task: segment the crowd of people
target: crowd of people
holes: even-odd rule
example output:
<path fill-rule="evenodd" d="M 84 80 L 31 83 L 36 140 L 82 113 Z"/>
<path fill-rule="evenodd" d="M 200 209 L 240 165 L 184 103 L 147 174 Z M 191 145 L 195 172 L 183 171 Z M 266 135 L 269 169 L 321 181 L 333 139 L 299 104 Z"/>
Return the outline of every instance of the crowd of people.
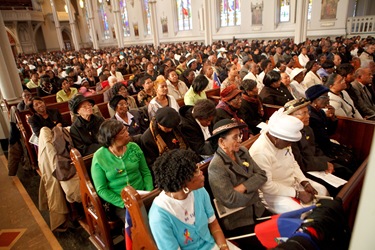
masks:
<path fill-rule="evenodd" d="M 34 114 L 28 120 L 36 138 L 43 127 L 66 126 L 58 110 L 49 110 L 41 97 L 56 93 L 56 102 L 68 101 L 74 120 L 70 129 L 72 144 L 84 155 L 94 154 L 91 172 L 96 190 L 101 198 L 115 207 L 118 215 L 123 218 L 125 214 L 120 192 L 124 186 L 130 185 L 139 190 L 151 190 L 156 187 L 163 190 L 152 206 L 150 214 L 150 225 L 159 249 L 197 249 L 203 247 L 210 249 L 229 249 L 214 213 L 207 192 L 203 191 L 201 172 L 194 167 L 199 161 L 212 158 L 208 171 L 209 186 L 215 199 L 226 207 L 243 209 L 222 219 L 221 227 L 229 233 L 254 226 L 257 218 L 269 213 L 282 213 L 295 210 L 315 199 L 315 195 L 336 195 L 339 189 L 309 175 L 307 171 L 324 171 L 348 180 L 358 166 L 353 152 L 345 146 L 329 141 L 337 126 L 336 115 L 359 119 L 375 119 L 374 55 L 375 41 L 372 37 L 334 38 L 327 37 L 296 44 L 290 39 L 268 41 L 248 40 L 219 41 L 207 46 L 195 43 L 164 44 L 157 48 L 149 45 L 91 50 L 46 52 L 32 55 L 18 55 L 16 59 L 24 90 L 21 103 L 16 107 L 20 110 L 30 109 Z M 90 96 L 95 93 L 102 93 L 111 115 L 110 119 L 103 118 Z M 277 105 L 281 108 L 271 116 L 267 125 L 260 126 L 265 120 L 263 104 Z M 205 91 L 220 87 L 220 99 L 217 104 L 207 98 Z M 241 142 L 260 134 L 250 150 L 240 146 Z M 179 107 L 177 100 L 185 101 L 185 106 Z M 32 97 L 33 87 L 37 96 Z M 132 75 L 126 81 L 124 75 Z"/>

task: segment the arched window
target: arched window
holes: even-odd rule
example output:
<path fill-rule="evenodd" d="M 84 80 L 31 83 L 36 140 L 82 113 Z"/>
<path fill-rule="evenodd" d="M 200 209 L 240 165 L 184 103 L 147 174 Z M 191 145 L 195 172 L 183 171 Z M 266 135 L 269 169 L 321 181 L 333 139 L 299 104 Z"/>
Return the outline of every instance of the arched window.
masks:
<path fill-rule="evenodd" d="M 178 30 L 180 31 L 187 30 L 191 30 L 192 28 L 192 15 L 191 4 L 191 0 L 176 0 L 177 5 L 177 12 L 178 26 Z"/>
<path fill-rule="evenodd" d="M 151 34 L 151 15 L 149 5 L 149 0 L 143 0 L 143 10 L 144 28 L 147 35 Z"/>
<path fill-rule="evenodd" d="M 120 0 L 119 5 L 120 3 L 120 8 L 122 20 L 122 24 L 124 37 L 126 37 L 130 36 L 130 29 L 128 16 L 127 5 L 125 0 Z"/>
<path fill-rule="evenodd" d="M 289 22 L 290 20 L 290 0 L 280 0 L 280 22 Z"/>
<path fill-rule="evenodd" d="M 241 19 L 240 4 L 240 0 L 220 0 L 220 26 L 222 27 L 233 26 L 237 26 L 241 25 Z"/>
<path fill-rule="evenodd" d="M 110 33 L 108 21 L 108 18 L 104 8 L 104 1 L 100 1 L 98 2 L 99 6 L 99 12 L 100 18 L 99 18 L 101 25 L 101 27 L 103 31 L 103 39 L 110 39 Z"/>

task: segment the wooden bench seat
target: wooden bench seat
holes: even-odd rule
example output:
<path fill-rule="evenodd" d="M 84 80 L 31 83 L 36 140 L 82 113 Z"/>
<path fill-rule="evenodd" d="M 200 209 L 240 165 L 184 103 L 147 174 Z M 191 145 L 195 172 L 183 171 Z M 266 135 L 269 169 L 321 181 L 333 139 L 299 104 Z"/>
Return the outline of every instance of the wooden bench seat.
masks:
<path fill-rule="evenodd" d="M 111 232 L 120 229 L 124 226 L 122 220 L 108 221 L 100 198 L 96 192 L 91 177 L 91 164 L 93 155 L 82 157 L 80 153 L 77 149 L 73 148 L 70 153 L 71 158 L 80 178 L 80 187 L 82 202 L 85 214 L 85 220 L 81 220 L 80 222 L 86 230 L 88 229 L 89 236 L 90 241 L 99 249 L 114 249 L 114 244 Z"/>

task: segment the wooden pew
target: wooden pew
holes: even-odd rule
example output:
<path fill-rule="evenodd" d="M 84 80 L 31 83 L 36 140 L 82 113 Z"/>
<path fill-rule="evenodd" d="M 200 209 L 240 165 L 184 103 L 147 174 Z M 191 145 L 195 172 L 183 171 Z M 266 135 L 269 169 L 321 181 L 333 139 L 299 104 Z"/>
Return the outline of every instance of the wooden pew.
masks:
<path fill-rule="evenodd" d="M 215 102 L 215 104 L 219 104 L 217 103 L 219 102 L 221 98 L 220 97 L 220 88 L 216 88 L 214 89 L 208 90 L 205 92 L 208 99 L 209 99 Z"/>
<path fill-rule="evenodd" d="M 54 95 L 50 95 L 42 97 L 43 101 L 47 104 L 57 103 L 55 102 L 57 102 L 56 98 L 56 94 L 52 94 Z"/>
<path fill-rule="evenodd" d="M 111 118 L 109 113 L 108 106 L 108 102 L 101 102 L 103 103 L 98 103 L 97 105 L 101 113 L 105 119 Z"/>
<path fill-rule="evenodd" d="M 83 206 L 85 214 L 85 220 L 80 221 L 81 224 L 89 234 L 90 241 L 99 249 L 114 249 L 114 244 L 111 231 L 116 231 L 116 229 L 120 229 L 124 226 L 122 221 L 118 219 L 117 221 L 108 221 L 102 205 L 102 202 L 95 189 L 91 177 L 91 171 L 90 173 L 92 159 L 93 155 L 82 157 L 80 153 L 77 149 L 73 148 L 70 153 L 71 158 L 80 178 L 80 188 Z"/>

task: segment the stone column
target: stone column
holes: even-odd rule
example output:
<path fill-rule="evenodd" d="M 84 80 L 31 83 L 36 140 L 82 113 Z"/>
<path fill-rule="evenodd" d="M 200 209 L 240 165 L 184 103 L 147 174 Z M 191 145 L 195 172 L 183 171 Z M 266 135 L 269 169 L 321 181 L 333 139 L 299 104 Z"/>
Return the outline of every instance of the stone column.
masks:
<path fill-rule="evenodd" d="M 50 0 L 51 7 L 54 21 L 55 26 L 56 30 L 57 37 L 60 49 L 61 50 L 65 49 L 65 46 L 63 40 L 61 31 L 60 22 L 59 22 L 55 6 L 54 0 Z"/>
<path fill-rule="evenodd" d="M 95 50 L 99 49 L 99 47 L 96 33 L 95 29 L 95 25 L 93 12 L 92 1 L 88 0 L 86 0 L 87 11 L 89 23 L 89 29 L 91 40 L 92 38 L 93 47 Z"/>
<path fill-rule="evenodd" d="M 115 30 L 117 42 L 119 48 L 123 48 L 124 46 L 124 39 L 122 23 L 120 7 L 119 2 L 118 0 L 114 0 L 116 1 L 112 1 L 114 16 L 115 26 Z"/>
<path fill-rule="evenodd" d="M 22 91 L 22 86 L 18 72 L 18 70 L 14 58 L 8 38 L 3 18 L 0 11 L 0 66 L 1 70 L 0 79 L 0 88 L 3 98 L 9 101 L 14 100 L 21 97 Z"/>
<path fill-rule="evenodd" d="M 212 43 L 212 34 L 211 15 L 211 5 L 210 7 L 211 1 L 209 0 L 204 0 L 204 12 L 203 10 L 204 15 L 205 37 L 205 45 L 211 45 Z"/>
<path fill-rule="evenodd" d="M 159 38 L 159 36 L 157 26 L 156 6 L 156 0 L 149 0 L 149 4 L 151 15 L 151 30 L 153 38 L 153 45 L 156 47 L 160 45 Z"/>
<path fill-rule="evenodd" d="M 69 21 L 71 32 L 73 42 L 75 50 L 78 51 L 79 51 L 80 47 L 79 43 L 77 26 L 75 21 L 75 17 L 74 16 L 75 12 L 70 3 L 70 0 L 65 0 L 65 3 L 67 7 L 69 19 Z"/>
<path fill-rule="evenodd" d="M 294 43 L 298 44 L 305 41 L 307 36 L 307 25 L 308 19 L 307 21 L 308 13 L 308 0 L 300 0 L 298 1 L 297 2 L 296 15 L 295 34 Z"/>

